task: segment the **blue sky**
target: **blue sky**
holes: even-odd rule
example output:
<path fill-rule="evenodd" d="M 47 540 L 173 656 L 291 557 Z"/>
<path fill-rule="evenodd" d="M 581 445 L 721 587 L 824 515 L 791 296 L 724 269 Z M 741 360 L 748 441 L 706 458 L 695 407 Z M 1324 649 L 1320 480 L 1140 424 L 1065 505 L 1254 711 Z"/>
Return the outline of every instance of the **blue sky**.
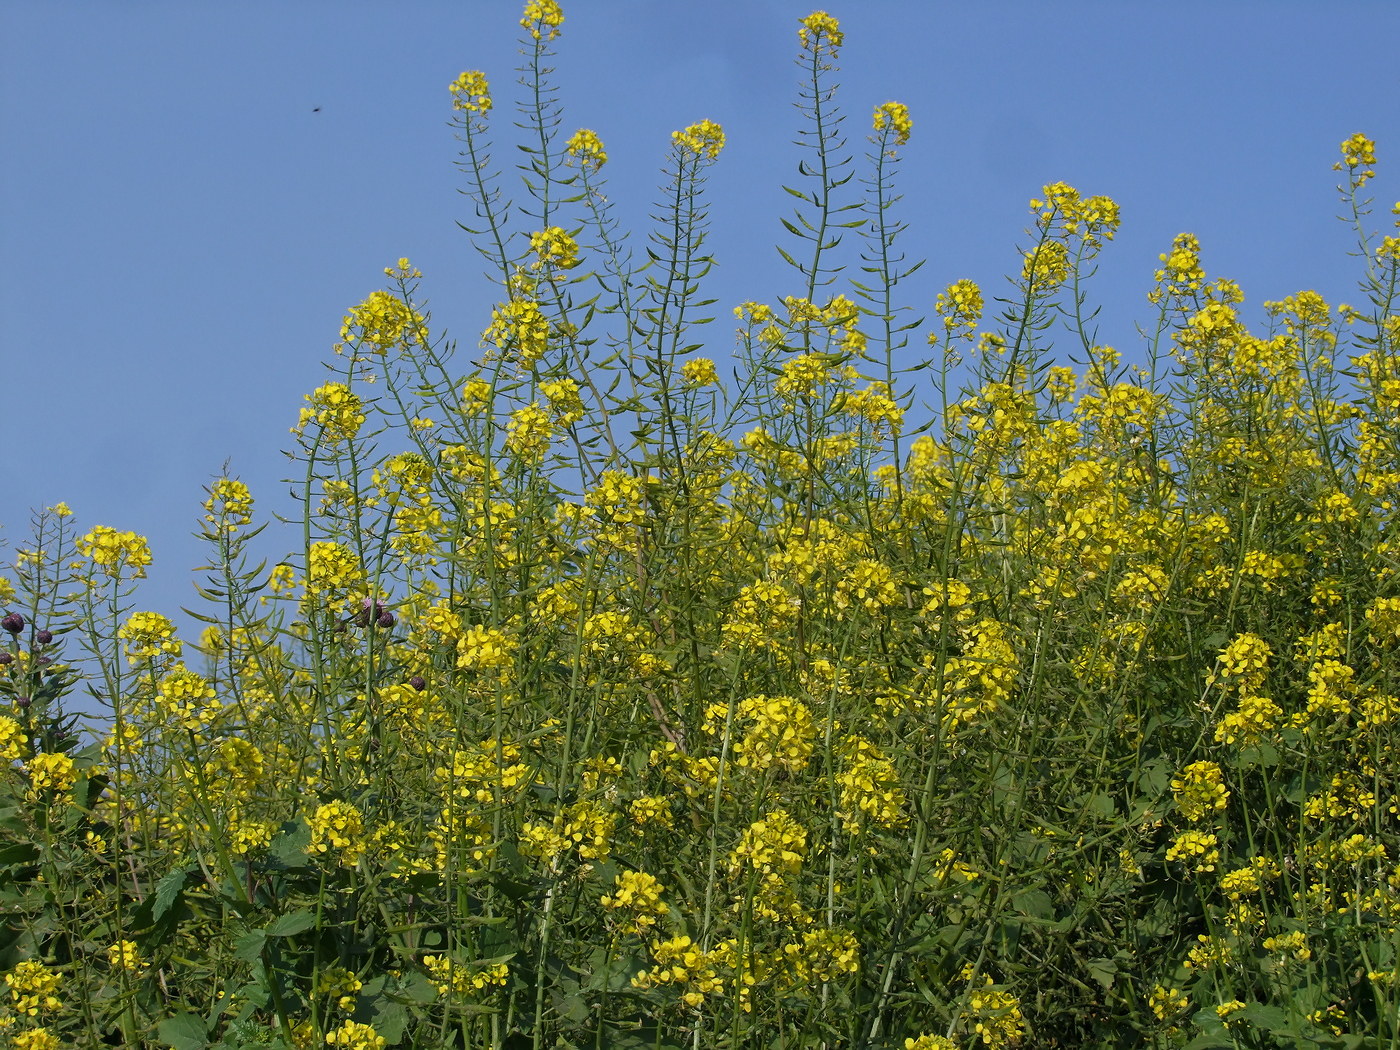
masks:
<path fill-rule="evenodd" d="M 520 4 L 510 0 L 177 3 L 2 0 L 0 11 L 0 303 L 4 374 L 0 524 L 11 547 L 25 541 L 29 509 L 67 500 L 84 529 L 100 523 L 149 535 L 156 560 L 138 606 L 172 613 L 191 602 L 202 489 L 225 463 L 251 486 L 263 512 L 282 505 L 291 427 L 305 394 L 319 384 L 344 311 L 384 284 L 382 269 L 406 255 L 423 271 L 435 327 L 458 338 L 464 372 L 495 297 L 457 220 L 470 218 L 451 133 L 448 83 L 463 69 L 485 70 L 497 95 L 498 155 L 505 159 Z M 997 295 L 1028 223 L 1027 200 L 1054 179 L 1119 200 L 1124 228 L 1104 253 L 1093 293 L 1103 305 L 1100 340 L 1133 355 L 1158 254 L 1183 230 L 1199 235 L 1208 273 L 1240 280 L 1251 305 L 1313 287 L 1335 302 L 1355 295 L 1349 232 L 1334 217 L 1337 143 L 1357 130 L 1379 140 L 1378 225 L 1400 186 L 1400 3 L 1375 2 L 889 2 L 854 0 L 827 8 L 842 21 L 841 104 L 858 154 L 875 104 L 903 100 L 916 122 L 900 173 L 908 251 L 929 261 L 909 286 L 909 303 L 924 314 L 947 283 L 969 276 Z M 773 300 L 798 289 L 774 251 L 795 170 L 797 22 L 812 6 L 792 0 L 567 0 L 556 74 L 566 108 L 564 131 L 590 126 L 607 143 L 609 192 L 640 239 L 671 131 L 706 117 L 724 124 L 729 144 L 711 178 L 712 248 L 720 263 L 708 286 L 724 318 L 711 327 L 712 355 L 723 359 L 731 341 L 727 310 L 742 299 Z M 272 528 L 266 538 L 274 556 L 297 540 Z"/>

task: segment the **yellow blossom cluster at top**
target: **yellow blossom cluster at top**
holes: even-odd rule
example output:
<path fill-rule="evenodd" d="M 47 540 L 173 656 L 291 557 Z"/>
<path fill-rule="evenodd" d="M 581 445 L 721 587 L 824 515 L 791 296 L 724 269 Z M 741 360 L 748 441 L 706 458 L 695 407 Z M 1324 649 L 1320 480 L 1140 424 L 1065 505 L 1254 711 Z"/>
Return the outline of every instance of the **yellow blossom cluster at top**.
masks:
<path fill-rule="evenodd" d="M 559 34 L 559 28 L 565 19 L 557 0 L 530 0 L 525 4 L 523 15 L 520 21 L 521 27 L 529 32 L 534 40 L 554 40 Z"/>
<path fill-rule="evenodd" d="M 1120 224 L 1119 206 L 1111 198 L 1100 195 L 1083 198 L 1076 189 L 1061 181 L 1043 186 L 1043 197 L 1030 200 L 1030 208 L 1036 214 L 1038 226 L 1048 230 L 1056 221 L 1067 236 L 1080 236 L 1090 243 L 1096 243 L 1099 237 L 1112 240 Z"/>
<path fill-rule="evenodd" d="M 568 157 L 579 164 L 584 170 L 601 168 L 607 161 L 607 154 L 600 138 L 594 131 L 587 129 L 580 129 L 567 141 L 566 148 Z"/>
<path fill-rule="evenodd" d="M 376 291 L 344 316 L 340 338 L 347 343 L 352 341 L 376 354 L 383 355 L 394 347 L 422 345 L 427 341 L 426 322 L 423 315 L 394 295 L 383 291 Z M 408 260 L 400 260 L 401 269 L 408 270 Z"/>
<path fill-rule="evenodd" d="M 1360 133 L 1356 133 L 1341 143 L 1340 148 L 1343 160 L 1334 165 L 1334 170 L 1347 170 L 1354 186 L 1359 188 L 1376 174 L 1370 166 L 1376 163 L 1375 145 L 1373 140 Z"/>
<path fill-rule="evenodd" d="M 719 124 L 709 120 L 703 120 L 680 131 L 672 132 L 673 142 L 677 147 L 698 157 L 704 157 L 710 160 L 716 159 L 723 148 L 725 141 L 723 129 Z"/>
<path fill-rule="evenodd" d="M 844 37 L 837 19 L 823 10 L 816 10 L 801 20 L 798 34 L 802 47 L 817 52 L 826 50 L 833 54 L 842 45 Z"/>
<path fill-rule="evenodd" d="M 912 123 L 907 106 L 901 102 L 889 101 L 875 108 L 873 116 L 873 129 L 878 132 L 888 129 L 894 134 L 896 145 L 905 145 L 908 141 L 912 128 Z"/>
<path fill-rule="evenodd" d="M 449 86 L 449 90 L 453 96 L 453 109 L 484 113 L 488 112 L 492 107 L 488 81 L 484 73 L 474 70 L 462 72 Z"/>
<path fill-rule="evenodd" d="M 144 537 L 129 531 L 122 532 L 107 526 L 97 526 L 78 541 L 78 549 L 108 576 L 115 579 L 122 574 L 123 569 L 133 569 L 133 579 L 146 578 L 145 568 L 152 563 L 148 542 Z"/>

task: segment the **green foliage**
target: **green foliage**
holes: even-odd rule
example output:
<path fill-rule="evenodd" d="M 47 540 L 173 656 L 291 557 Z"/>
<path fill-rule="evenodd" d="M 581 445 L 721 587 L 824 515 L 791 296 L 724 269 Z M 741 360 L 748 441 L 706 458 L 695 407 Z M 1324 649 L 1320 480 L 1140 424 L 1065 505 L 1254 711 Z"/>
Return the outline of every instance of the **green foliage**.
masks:
<path fill-rule="evenodd" d="M 708 322 L 705 175 L 724 143 L 710 121 L 675 132 L 642 262 L 609 210 L 603 144 L 586 129 L 560 143 L 564 114 L 547 64 L 562 16 L 546 1 L 525 9 L 519 209 L 489 159 L 490 85 L 469 71 L 451 86 L 476 243 L 501 291 L 476 361 L 460 364 L 418 297 L 419 274 L 406 259 L 345 320 L 331 378 L 309 396 L 296 427 L 294 549 L 271 568 L 248 553 L 260 529 L 249 490 L 226 476 L 207 490 L 197 642 L 134 600 L 150 554 L 142 537 L 100 527 L 78 536 L 63 505 L 41 513 L 0 594 L 5 604 L 0 787 L 0 1025 L 14 1047 L 671 1047 L 1377 1047 L 1395 1043 L 1400 840 L 1395 801 L 1400 602 L 1393 535 L 1400 459 L 1396 237 L 1368 240 L 1364 198 L 1374 147 L 1360 135 L 1343 143 L 1344 198 L 1363 244 L 1366 306 L 1335 313 L 1310 291 L 1267 305 L 1265 334 L 1246 328 L 1232 281 L 1207 281 L 1194 237 L 1178 237 L 1148 297 L 1158 310 L 1147 367 L 1132 367 L 1089 336 L 1091 269 L 1119 222 L 1113 201 L 1047 185 L 999 324 L 984 328 L 981 289 L 959 280 L 936 300 L 928 361 L 908 359 L 922 322 L 898 292 L 921 261 L 905 261 L 896 178 L 910 115 L 895 102 L 876 108 L 864 173 L 848 150 L 833 84 L 841 29 L 821 11 L 802 21 L 798 210 L 782 222 L 797 295 L 741 305 L 730 382 L 698 351 Z M 85 747 L 63 702 L 82 683 L 111 713 Z M 1054 336 L 1067 329 L 1078 369 L 1056 363 Z M 912 420 L 926 378 L 937 393 L 929 419 Z M 86 678 L 62 660 L 72 645 L 87 652 Z"/>

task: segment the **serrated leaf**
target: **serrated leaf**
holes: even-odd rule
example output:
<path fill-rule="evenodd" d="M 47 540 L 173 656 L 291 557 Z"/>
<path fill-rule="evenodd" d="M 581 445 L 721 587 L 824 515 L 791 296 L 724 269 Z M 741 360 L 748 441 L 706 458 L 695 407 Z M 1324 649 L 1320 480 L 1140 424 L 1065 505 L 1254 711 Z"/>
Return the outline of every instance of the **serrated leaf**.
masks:
<path fill-rule="evenodd" d="M 153 921 L 159 921 L 178 900 L 187 880 L 188 870 L 180 869 L 166 874 L 157 882 L 151 912 Z"/>
<path fill-rule="evenodd" d="M 157 1028 L 158 1039 L 176 1050 L 200 1050 L 208 1045 L 208 1031 L 205 1019 L 195 1014 L 186 1012 L 161 1021 Z"/>
<path fill-rule="evenodd" d="M 250 932 L 239 938 L 235 943 L 234 957 L 242 961 L 253 962 L 258 960 L 266 943 L 267 937 L 265 931 L 259 929 Z"/>
<path fill-rule="evenodd" d="M 278 917 L 263 930 L 267 937 L 283 937 L 292 936 L 313 926 L 316 922 L 316 914 L 308 909 L 300 909 Z"/>

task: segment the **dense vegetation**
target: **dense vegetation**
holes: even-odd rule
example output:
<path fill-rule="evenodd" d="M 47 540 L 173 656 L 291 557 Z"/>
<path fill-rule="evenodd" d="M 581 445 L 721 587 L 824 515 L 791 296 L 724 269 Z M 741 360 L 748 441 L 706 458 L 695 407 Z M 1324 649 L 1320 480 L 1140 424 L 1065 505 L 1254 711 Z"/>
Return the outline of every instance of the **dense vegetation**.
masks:
<path fill-rule="evenodd" d="M 524 12 L 519 200 L 492 164 L 492 94 L 483 74 L 468 71 L 450 89 L 475 216 L 466 226 L 501 289 L 475 362 L 432 326 L 407 259 L 345 319 L 337 354 L 294 428 L 301 511 L 280 565 L 253 564 L 249 542 L 262 528 L 246 485 L 220 477 L 207 493 L 197 641 L 134 597 L 151 552 L 140 535 L 75 525 L 63 504 L 43 511 L 0 588 L 0 753 L 0 1031 L 13 1047 L 824 1047 L 1397 1046 L 1400 889 L 1397 487 L 1400 483 L 1400 239 L 1367 229 L 1374 145 L 1359 134 L 1342 143 L 1342 193 L 1360 240 L 1361 306 L 1331 307 L 1312 291 L 1264 304 L 1265 329 L 1247 328 L 1236 283 L 1207 277 L 1195 238 L 1178 236 L 1155 275 L 1145 367 L 1093 342 L 1087 277 L 1119 218 L 1112 200 L 1046 185 L 1000 318 L 985 324 L 983 292 L 967 280 L 948 287 L 927 326 L 904 303 L 898 155 L 913 126 L 902 104 L 877 106 L 865 156 L 848 153 L 832 78 L 842 30 L 822 11 L 800 23 L 802 160 L 785 245 L 793 296 L 741 304 L 731 365 L 702 357 L 707 175 L 725 140 L 708 120 L 675 133 L 646 247 L 624 236 L 604 192 L 605 149 L 592 130 L 567 136 L 548 62 L 563 14 L 542 0 Z M 90 743 L 63 705 L 81 684 L 110 711 Z"/>

